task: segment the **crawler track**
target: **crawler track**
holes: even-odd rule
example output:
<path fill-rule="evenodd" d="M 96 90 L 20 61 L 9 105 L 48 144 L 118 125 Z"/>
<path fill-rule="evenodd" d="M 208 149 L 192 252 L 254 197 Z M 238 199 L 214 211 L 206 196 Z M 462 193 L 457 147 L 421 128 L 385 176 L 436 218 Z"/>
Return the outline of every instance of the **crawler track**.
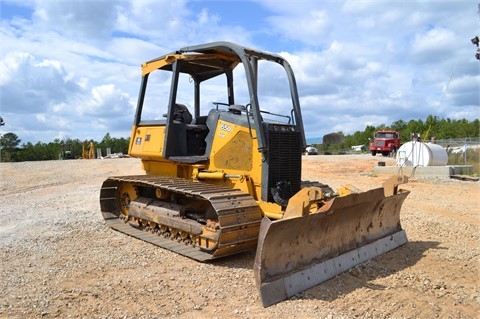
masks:
<path fill-rule="evenodd" d="M 100 194 L 100 204 L 102 213 L 107 225 L 116 230 L 145 241 L 199 261 L 204 261 L 256 248 L 262 213 L 252 196 L 236 189 L 179 178 L 140 175 L 138 176 L 112 177 L 104 181 Z M 188 205 L 181 205 L 182 201 L 186 203 L 192 202 L 204 205 L 216 216 L 203 223 L 186 217 L 184 209 L 188 209 Z M 133 217 L 130 211 L 135 206 L 144 208 L 146 219 L 138 218 L 138 214 Z M 162 219 L 165 210 L 173 213 L 166 217 L 167 225 L 158 222 L 157 215 Z M 168 198 L 159 201 L 154 194 L 168 194 Z M 180 208 L 176 212 L 164 205 L 172 205 Z M 161 213 L 149 213 L 150 207 Z M 151 218 L 149 214 L 157 214 Z"/>

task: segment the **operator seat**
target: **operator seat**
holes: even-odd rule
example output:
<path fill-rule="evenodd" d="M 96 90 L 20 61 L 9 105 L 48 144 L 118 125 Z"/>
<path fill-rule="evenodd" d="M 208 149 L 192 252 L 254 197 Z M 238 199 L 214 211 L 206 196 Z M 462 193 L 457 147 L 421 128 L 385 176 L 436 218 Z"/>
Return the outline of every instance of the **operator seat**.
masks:
<path fill-rule="evenodd" d="M 191 114 L 186 106 L 182 104 L 176 103 L 174 107 L 174 120 L 187 124 L 191 124 L 192 120 L 192 114 Z"/>

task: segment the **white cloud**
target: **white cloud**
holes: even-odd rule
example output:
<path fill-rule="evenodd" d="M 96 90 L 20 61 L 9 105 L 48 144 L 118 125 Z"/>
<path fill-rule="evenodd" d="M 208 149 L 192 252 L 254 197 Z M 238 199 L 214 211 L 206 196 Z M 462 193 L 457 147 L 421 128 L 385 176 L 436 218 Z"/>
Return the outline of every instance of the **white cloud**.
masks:
<path fill-rule="evenodd" d="M 129 100 L 130 98 L 128 94 L 116 88 L 114 84 L 106 84 L 92 88 L 90 95 L 85 97 L 86 99 L 77 103 L 76 108 L 78 115 L 100 116 L 107 117 L 124 112 L 129 114 L 133 114 L 133 105 L 130 104 Z"/>
<path fill-rule="evenodd" d="M 0 62 L 0 67 L 4 70 L 1 81 L 2 99 L 2 111 L 20 113 L 40 112 L 48 109 L 51 104 L 66 99 L 77 91 L 78 87 L 72 82 L 59 61 L 49 60 L 38 60 L 29 53 L 21 52 L 9 52 Z"/>
<path fill-rule="evenodd" d="M 2 117 L 8 118 L 8 125 L 31 139 L 49 135 L 58 130 L 73 134 L 88 128 L 93 132 L 109 128 L 105 126 L 97 127 L 90 125 L 98 116 L 106 117 L 111 121 L 116 121 L 120 118 L 122 123 L 126 123 L 124 116 L 129 116 L 128 124 L 124 126 L 127 133 L 134 113 L 134 107 L 128 94 L 111 84 L 106 84 L 94 87 L 89 91 L 84 90 L 89 86 L 87 79 L 77 79 L 66 72 L 60 61 L 50 60 L 40 60 L 31 54 L 20 52 L 11 52 L 0 61 L 2 71 L 1 86 L 1 93 Z M 76 83 L 82 83 L 81 87 Z"/>
<path fill-rule="evenodd" d="M 319 39 L 324 38 L 327 33 L 330 32 L 331 28 L 329 17 L 325 11 L 317 10 L 313 10 L 313 11 L 301 13 L 301 17 L 288 15 L 278 16 L 272 16 L 267 19 L 273 27 L 274 25 L 280 37 L 286 38 L 290 40 L 299 41 L 314 46 L 319 46 L 324 42 Z"/>
<path fill-rule="evenodd" d="M 445 97 L 450 100 L 448 104 L 446 103 L 443 105 L 451 105 L 455 106 L 455 112 L 458 112 L 458 108 L 468 112 L 470 116 L 464 118 L 480 118 L 480 75 L 478 74 L 474 76 L 467 75 L 459 77 L 453 78 L 448 87 L 446 87 Z M 446 113 L 451 112 L 448 108 L 445 108 Z"/>
<path fill-rule="evenodd" d="M 454 40 L 455 36 L 453 32 L 449 30 L 439 28 L 435 28 L 426 32 L 420 33 L 416 35 L 412 45 L 412 54 L 414 58 L 423 62 L 437 62 L 440 58 L 440 60 L 448 58 L 451 53 L 452 48 L 451 44 L 457 42 Z"/>
<path fill-rule="evenodd" d="M 87 39 L 104 39 L 110 35 L 116 22 L 117 6 L 116 2 L 107 0 L 85 1 L 43 1 L 37 0 L 33 17 L 37 19 L 37 24 L 47 29 L 53 30 L 66 36 L 78 36 Z"/>

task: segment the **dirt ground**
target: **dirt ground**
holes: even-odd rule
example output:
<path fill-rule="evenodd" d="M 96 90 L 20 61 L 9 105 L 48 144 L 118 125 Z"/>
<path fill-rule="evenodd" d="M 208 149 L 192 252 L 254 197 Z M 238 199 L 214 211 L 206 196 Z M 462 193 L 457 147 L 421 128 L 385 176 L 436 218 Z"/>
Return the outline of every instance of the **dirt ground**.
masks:
<path fill-rule="evenodd" d="M 109 176 L 142 173 L 139 159 L 80 160 L 13 163 L 0 163 L 0 318 L 309 318 L 480 318 L 480 183 L 442 178 L 411 177 L 410 182 L 402 187 L 411 191 L 403 206 L 400 219 L 410 241 L 406 245 L 356 267 L 333 279 L 268 308 L 262 308 L 253 276 L 254 251 L 208 263 L 200 263 L 114 231 L 104 225 L 98 202 L 101 182 Z M 387 165 L 394 165 L 393 159 L 363 155 L 305 156 L 303 163 L 304 180 L 318 180 L 334 188 L 349 183 L 365 190 L 380 186 L 386 176 L 372 174 L 377 161 L 385 161 Z"/>

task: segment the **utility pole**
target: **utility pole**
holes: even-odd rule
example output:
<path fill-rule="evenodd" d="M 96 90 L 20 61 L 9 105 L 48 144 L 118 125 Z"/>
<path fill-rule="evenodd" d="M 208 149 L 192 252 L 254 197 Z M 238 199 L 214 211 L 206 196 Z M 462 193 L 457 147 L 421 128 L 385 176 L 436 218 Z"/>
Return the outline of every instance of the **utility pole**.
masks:
<path fill-rule="evenodd" d="M 477 60 L 480 60 L 480 52 L 479 43 L 479 39 L 478 35 L 471 39 L 472 44 L 476 45 L 477 47 L 477 51 L 475 55 L 475 56 Z M 480 3 L 478 3 L 478 8 L 477 13 L 480 20 Z"/>
<path fill-rule="evenodd" d="M 2 136 L 0 132 L 0 163 L 2 159 L 1 154 L 2 147 L 1 144 L 1 138 Z M 5 124 L 5 123 L 2 117 L 0 117 L 0 126 L 4 126 Z"/>
<path fill-rule="evenodd" d="M 476 59 L 479 60 L 480 60 L 480 53 L 479 42 L 479 38 L 480 37 L 476 36 L 475 37 L 471 39 L 472 44 L 476 45 L 477 47 L 477 51 L 475 55 Z"/>

